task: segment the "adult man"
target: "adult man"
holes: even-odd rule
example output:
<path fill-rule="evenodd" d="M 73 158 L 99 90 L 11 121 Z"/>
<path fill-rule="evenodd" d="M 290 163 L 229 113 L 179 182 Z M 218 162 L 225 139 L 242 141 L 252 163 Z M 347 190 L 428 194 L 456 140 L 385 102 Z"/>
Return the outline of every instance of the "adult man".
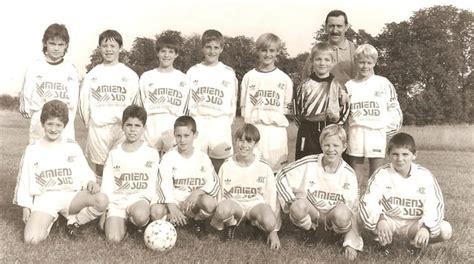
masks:
<path fill-rule="evenodd" d="M 353 56 L 356 48 L 355 44 L 347 39 L 345 35 L 349 28 L 348 20 L 346 13 L 340 10 L 334 10 L 329 12 L 325 21 L 325 29 L 328 36 L 328 43 L 332 45 L 334 49 L 336 60 L 337 61 L 331 72 L 339 82 L 343 84 L 352 78 L 354 78 L 356 73 L 356 68 Z"/>

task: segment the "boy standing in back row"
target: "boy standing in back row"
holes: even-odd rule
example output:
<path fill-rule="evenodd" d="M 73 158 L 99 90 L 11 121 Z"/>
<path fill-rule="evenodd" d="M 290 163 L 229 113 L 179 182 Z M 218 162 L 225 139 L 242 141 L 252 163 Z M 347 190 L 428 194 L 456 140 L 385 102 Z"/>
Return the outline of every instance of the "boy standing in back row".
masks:
<path fill-rule="evenodd" d="M 196 147 L 199 148 L 209 155 L 217 173 L 225 158 L 232 156 L 232 135 L 231 126 L 236 113 L 237 80 L 233 69 L 219 61 L 219 57 L 223 50 L 224 46 L 224 37 L 219 31 L 211 29 L 204 32 L 202 36 L 202 50 L 204 57 L 203 62 L 195 65 L 188 70 L 187 75 L 190 88 L 190 115 L 195 118 L 198 127 L 199 135 L 196 141 Z"/>
<path fill-rule="evenodd" d="M 241 111 L 245 121 L 256 126 L 261 134 L 261 139 L 259 143 L 258 148 L 264 159 L 268 161 L 274 173 L 281 169 L 283 165 L 287 163 L 288 154 L 287 133 L 287 128 L 289 123 L 285 115 L 290 114 L 290 112 L 293 90 L 293 84 L 289 76 L 274 65 L 282 44 L 280 38 L 272 33 L 265 33 L 258 38 L 256 42 L 258 61 L 257 67 L 253 69 L 245 74 L 242 81 L 241 100 Z"/>
<path fill-rule="evenodd" d="M 99 35 L 99 49 L 103 59 L 103 62 L 95 67 L 85 76 L 80 95 L 80 99 L 79 112 L 88 130 L 86 146 L 86 155 L 91 162 L 95 164 L 95 170 L 99 184 L 101 181 L 104 165 L 109 151 L 124 139 L 122 128 L 121 114 L 126 107 L 131 104 L 133 99 L 136 95 L 138 88 L 138 78 L 137 74 L 125 65 L 119 62 L 119 57 L 123 43 L 122 35 L 114 30 L 107 30 Z"/>

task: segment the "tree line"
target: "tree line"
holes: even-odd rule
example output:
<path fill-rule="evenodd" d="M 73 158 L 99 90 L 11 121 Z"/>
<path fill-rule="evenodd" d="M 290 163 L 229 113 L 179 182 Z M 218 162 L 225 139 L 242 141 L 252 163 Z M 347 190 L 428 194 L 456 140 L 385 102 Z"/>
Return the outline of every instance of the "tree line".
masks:
<path fill-rule="evenodd" d="M 386 24 L 381 33 L 376 36 L 371 35 L 362 29 L 355 31 L 351 28 L 346 34 L 347 38 L 357 44 L 370 43 L 379 50 L 379 58 L 375 70 L 376 74 L 387 77 L 396 87 L 401 107 L 404 114 L 404 125 L 413 125 L 474 123 L 474 103 L 473 47 L 472 43 L 474 18 L 472 11 L 457 8 L 450 5 L 428 7 L 415 12 L 408 20 L 397 23 L 393 22 Z M 136 37 L 130 50 L 123 50 L 120 56 L 120 61 L 126 64 L 140 76 L 144 72 L 159 66 L 154 47 L 155 39 L 164 35 L 172 35 L 180 40 L 182 49 L 175 63 L 175 68 L 185 72 L 193 65 L 202 61 L 200 35 L 196 34 L 185 36 L 179 31 L 167 30 L 158 34 L 154 38 Z M 225 37 L 225 46 L 220 60 L 234 69 L 240 84 L 244 74 L 255 67 L 257 57 L 254 39 L 242 35 L 233 37 Z M 295 87 L 301 82 L 301 71 L 310 51 L 290 57 L 284 44 L 278 56 L 277 66 L 288 74 L 293 80 Z M 90 62 L 86 67 L 88 72 L 102 60 L 98 49 L 94 49 L 90 57 Z M 314 33 L 314 37 L 311 44 L 328 39 L 322 24 Z"/>

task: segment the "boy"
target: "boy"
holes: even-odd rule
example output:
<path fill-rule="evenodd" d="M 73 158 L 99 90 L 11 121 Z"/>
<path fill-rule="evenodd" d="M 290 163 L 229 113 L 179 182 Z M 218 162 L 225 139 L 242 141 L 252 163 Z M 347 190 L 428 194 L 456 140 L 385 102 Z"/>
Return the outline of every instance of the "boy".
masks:
<path fill-rule="evenodd" d="M 235 228 L 243 221 L 248 220 L 252 225 L 256 226 L 267 234 L 267 242 L 272 249 L 280 249 L 280 243 L 277 232 L 281 224 L 280 215 L 273 172 L 268 163 L 253 153 L 260 139 L 260 135 L 257 128 L 250 124 L 246 124 L 235 132 L 235 143 L 237 154 L 225 161 L 219 172 L 219 176 L 222 186 L 218 196 L 218 206 L 210 224 L 220 231 L 226 226 L 226 231 L 227 239 L 231 240 L 234 239 Z"/>
<path fill-rule="evenodd" d="M 123 133 L 121 127 L 121 114 L 126 107 L 131 104 L 133 99 L 136 95 L 138 88 L 138 77 L 136 73 L 126 66 L 119 62 L 119 57 L 123 43 L 122 37 L 116 30 L 107 30 L 99 35 L 99 47 L 103 62 L 95 67 L 85 76 L 81 90 L 80 99 L 79 112 L 88 130 L 86 146 L 86 155 L 95 166 L 95 170 L 99 182 L 101 181 L 103 172 L 104 165 L 108 152 L 115 146 L 123 140 Z"/>
<path fill-rule="evenodd" d="M 177 143 L 177 147 L 164 154 L 160 166 L 160 170 L 159 185 L 161 188 L 151 208 L 151 214 L 152 220 L 161 219 L 165 217 L 173 224 L 177 226 L 182 226 L 188 223 L 187 217 L 194 218 L 194 226 L 199 238 L 205 234 L 205 226 L 203 220 L 209 218 L 214 213 L 216 206 L 216 196 L 219 190 L 219 179 L 208 156 L 202 151 L 194 147 L 193 143 L 197 136 L 196 123 L 192 117 L 186 116 L 181 116 L 175 121 L 174 128 L 174 135 Z"/>
<path fill-rule="evenodd" d="M 350 98 L 350 110 L 348 136 L 348 146 L 347 153 L 350 157 L 350 165 L 354 168 L 359 181 L 361 192 L 365 191 L 367 184 L 366 178 L 362 176 L 364 168 L 364 159 L 366 156 L 369 160 L 369 175 L 372 175 L 377 168 L 383 165 L 387 139 L 400 129 L 402 122 L 402 113 L 397 99 L 397 95 L 393 84 L 386 78 L 374 74 L 374 67 L 377 61 L 378 53 L 376 49 L 369 44 L 363 44 L 357 48 L 354 56 L 359 69 L 356 78 L 349 81 L 345 84 L 348 90 Z"/>
<path fill-rule="evenodd" d="M 140 88 L 134 103 L 144 106 L 148 113 L 148 122 L 144 133 L 146 141 L 150 144 L 156 147 L 161 154 L 167 151 L 175 145 L 173 133 L 173 125 L 175 120 L 180 116 L 185 114 L 187 108 L 189 88 L 186 84 L 186 75 L 178 70 L 174 69 L 173 64 L 179 53 L 180 49 L 180 45 L 177 39 L 172 36 L 162 36 L 156 40 L 156 50 L 159 61 L 159 66 L 155 69 L 143 73 L 140 79 Z"/>
<path fill-rule="evenodd" d="M 298 129 L 295 154 L 295 161 L 305 156 L 309 155 L 322 153 L 321 145 L 319 143 L 320 134 L 322 129 L 327 125 L 333 123 L 343 124 L 346 120 L 349 113 L 349 107 L 346 88 L 333 78 L 335 77 L 330 72 L 332 66 L 335 62 L 335 57 L 332 46 L 327 43 L 322 42 L 315 45 L 312 49 L 304 68 L 303 73 L 304 80 L 297 89 L 294 106 L 295 114 L 295 122 L 299 128 Z M 344 95 L 344 100 L 341 96 Z"/>
<path fill-rule="evenodd" d="M 105 231 L 106 239 L 112 242 L 120 242 L 125 236 L 127 227 L 126 222 L 128 221 L 137 227 L 138 231 L 142 230 L 148 222 L 150 217 L 150 201 L 155 197 L 157 180 L 159 159 L 159 155 L 156 149 L 143 141 L 142 136 L 147 119 L 147 114 L 144 108 L 136 105 L 130 105 L 124 110 L 122 119 L 123 124 L 122 126 L 125 136 L 125 141 L 110 151 L 104 169 L 104 174 L 101 191 L 107 195 L 110 201 L 107 212 L 107 218 L 105 222 Z"/>
<path fill-rule="evenodd" d="M 283 165 L 287 163 L 288 150 L 287 141 L 287 128 L 289 123 L 285 115 L 290 114 L 290 107 L 292 99 L 293 85 L 289 76 L 275 66 L 276 59 L 282 45 L 279 37 L 271 33 L 265 33 L 258 38 L 256 43 L 258 58 L 257 68 L 253 69 L 245 74 L 242 81 L 241 101 L 241 111 L 245 121 L 256 126 L 261 134 L 261 141 L 259 142 L 258 149 L 264 159 L 268 161 L 274 172 L 280 170 Z"/>
<path fill-rule="evenodd" d="M 416 145 L 412 136 L 405 133 L 398 133 L 389 140 L 388 151 L 390 162 L 377 170 L 371 177 L 367 191 L 360 203 L 360 216 L 365 226 L 385 250 L 386 255 L 391 252 L 385 247 L 390 244 L 396 235 L 400 238 L 409 240 L 410 253 L 415 253 L 416 249 L 423 248 L 429 244 L 450 240 L 452 233 L 452 226 L 444 220 L 444 205 L 442 193 L 434 176 L 425 168 L 413 162 L 416 158 Z"/>
<path fill-rule="evenodd" d="M 65 26 L 58 24 L 51 24 L 45 31 L 42 39 L 44 58 L 38 60 L 31 65 L 27 71 L 22 89 L 20 95 L 20 106 L 19 110 L 23 117 L 31 120 L 29 132 L 29 137 L 30 143 L 40 139 L 44 136 L 44 130 L 40 121 L 41 110 L 45 102 L 57 99 L 67 104 L 69 112 L 68 114 L 71 122 L 65 128 L 62 137 L 66 139 L 75 140 L 74 129 L 74 119 L 76 114 L 79 91 L 79 80 L 77 71 L 73 64 L 63 59 L 69 44 L 69 35 Z"/>
<path fill-rule="evenodd" d="M 236 111 L 237 81 L 234 70 L 219 61 L 219 57 L 223 50 L 224 46 L 224 37 L 219 31 L 211 29 L 203 33 L 201 41 L 204 58 L 202 62 L 191 67 L 187 72 L 188 82 L 191 87 L 190 110 L 190 115 L 194 117 L 198 125 L 199 136 L 196 141 L 196 146 L 208 154 L 217 173 L 224 160 L 233 155 L 232 146 L 232 134 L 231 127 Z"/>
<path fill-rule="evenodd" d="M 358 230 L 357 217 L 357 209 L 358 193 L 357 178 L 353 170 L 340 156 L 346 148 L 346 134 L 343 128 L 335 124 L 330 124 L 321 131 L 320 142 L 323 152 L 322 154 L 307 156 L 290 164 L 278 173 L 276 182 L 279 195 L 283 201 L 284 211 L 289 212 L 289 217 L 292 223 L 305 230 L 316 229 L 320 224 L 324 226 L 325 230 L 332 230 L 337 234 L 344 234 L 344 256 L 350 260 L 355 260 L 358 251 L 362 251 L 363 243 Z"/>
<path fill-rule="evenodd" d="M 75 141 L 62 139 L 62 133 L 69 120 L 67 115 L 70 110 L 66 104 L 58 100 L 53 100 L 44 104 L 40 117 L 44 132 L 44 136 L 27 147 L 21 161 L 13 203 L 23 207 L 23 222 L 25 223 L 24 238 L 25 243 L 36 244 L 46 239 L 53 224 L 60 213 L 67 218 L 67 234 L 73 238 L 81 233 L 79 227 L 99 217 L 106 209 L 108 202 L 107 196 L 99 191 L 99 187 L 95 181 L 95 175 L 89 167 L 80 147 Z"/>

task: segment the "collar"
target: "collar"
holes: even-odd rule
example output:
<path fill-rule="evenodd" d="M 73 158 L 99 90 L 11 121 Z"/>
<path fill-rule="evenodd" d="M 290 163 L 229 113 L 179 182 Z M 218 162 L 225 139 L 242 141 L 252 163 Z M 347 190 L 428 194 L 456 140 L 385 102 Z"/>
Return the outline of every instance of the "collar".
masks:
<path fill-rule="evenodd" d="M 350 46 L 349 41 L 346 37 L 343 42 L 338 45 L 334 45 L 330 44 L 334 47 L 332 48 L 338 49 L 345 50 L 349 48 Z"/>
<path fill-rule="evenodd" d="M 312 74 L 311 72 L 310 78 L 315 81 L 318 82 L 326 82 L 330 83 L 333 79 L 334 77 L 335 76 L 330 73 L 328 77 L 322 78 L 318 77 L 314 72 Z"/>

